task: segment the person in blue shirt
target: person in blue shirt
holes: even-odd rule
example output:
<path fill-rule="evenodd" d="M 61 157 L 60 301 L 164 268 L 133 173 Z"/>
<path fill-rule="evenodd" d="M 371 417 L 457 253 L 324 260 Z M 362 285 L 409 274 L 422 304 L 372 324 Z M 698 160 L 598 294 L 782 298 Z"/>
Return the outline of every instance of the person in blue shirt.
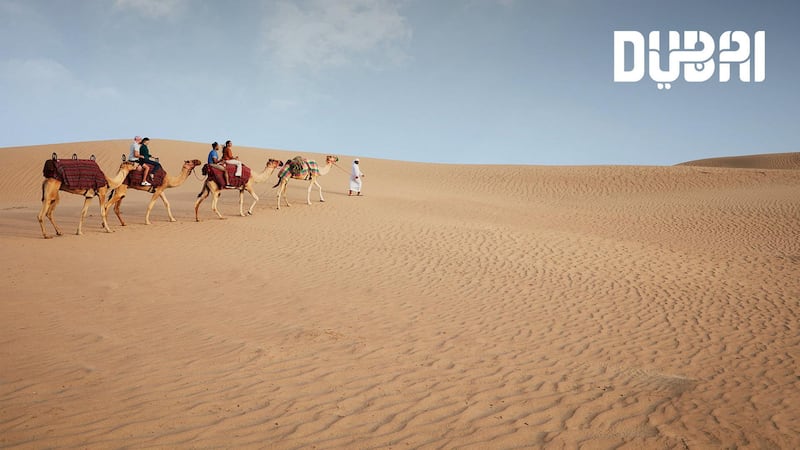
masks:
<path fill-rule="evenodd" d="M 222 171 L 224 175 L 226 186 L 230 186 L 229 176 L 227 170 L 222 161 L 218 149 L 219 145 L 216 141 L 211 144 L 212 148 L 208 155 L 208 166 L 215 168 Z"/>

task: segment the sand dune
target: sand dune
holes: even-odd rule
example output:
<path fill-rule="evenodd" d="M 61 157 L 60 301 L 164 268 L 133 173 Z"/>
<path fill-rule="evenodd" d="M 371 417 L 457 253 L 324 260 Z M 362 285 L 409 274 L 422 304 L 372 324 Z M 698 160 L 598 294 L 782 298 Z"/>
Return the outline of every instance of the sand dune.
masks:
<path fill-rule="evenodd" d="M 128 142 L 112 141 L 0 149 L 0 243 L 4 248 L 0 335 L 0 447 L 327 448 L 800 448 L 800 329 L 800 176 L 794 155 L 747 157 L 748 168 L 730 168 L 743 160 L 725 157 L 719 165 L 568 167 L 428 164 L 361 158 L 365 177 L 363 198 L 346 196 L 350 155 L 340 154 L 340 164 L 320 179 L 327 202 L 305 205 L 306 184 L 290 181 L 288 194 L 293 206 L 276 211 L 273 183 L 257 184 L 258 203 L 253 216 L 238 217 L 238 194 L 225 192 L 219 205 L 228 220 L 216 219 L 207 200 L 196 223 L 192 206 L 203 182 L 192 175 L 182 186 L 166 191 L 177 221 L 171 224 L 160 201 L 152 211 L 152 225 L 143 225 L 148 194 L 130 191 L 123 205 L 127 227 L 108 217 L 113 233 L 103 233 L 95 201 L 81 236 L 74 236 L 82 199 L 65 193 L 55 214 L 66 235 L 44 240 L 38 226 L 43 162 L 55 151 L 61 156 L 95 154 L 103 171 L 115 171 Z M 151 148 L 171 174 L 187 159 L 206 159 L 206 144 L 153 139 Z M 259 171 L 268 158 L 287 159 L 303 152 L 239 147 L 244 163 Z M 304 154 L 321 162 L 324 155 Z"/>
<path fill-rule="evenodd" d="M 800 152 L 794 152 L 790 153 L 786 153 L 764 154 L 714 158 L 696 160 L 683 163 L 681 165 L 713 167 L 740 168 L 765 169 L 774 169 L 793 170 L 800 169 Z"/>

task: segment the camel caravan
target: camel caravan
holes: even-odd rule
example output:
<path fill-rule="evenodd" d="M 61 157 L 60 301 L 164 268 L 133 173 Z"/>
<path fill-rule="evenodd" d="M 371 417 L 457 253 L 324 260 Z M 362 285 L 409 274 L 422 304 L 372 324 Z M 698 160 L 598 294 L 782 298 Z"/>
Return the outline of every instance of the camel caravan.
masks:
<path fill-rule="evenodd" d="M 255 184 L 266 182 L 278 168 L 278 180 L 273 189 L 277 188 L 277 210 L 283 197 L 286 206 L 291 206 L 286 197 L 286 187 L 290 179 L 308 182 L 307 204 L 311 204 L 310 195 L 314 185 L 319 189 L 320 202 L 324 202 L 322 188 L 318 181 L 319 177 L 325 175 L 338 160 L 336 156 L 326 156 L 325 165 L 320 168 L 316 161 L 299 156 L 286 161 L 269 158 L 262 172 L 252 172 L 250 168 L 241 163 L 241 170 L 237 165 L 224 162 L 220 164 L 204 163 L 197 159 L 184 161 L 178 175 L 172 177 L 157 163 L 132 157 L 134 153 L 132 145 L 131 155 L 122 155 L 122 161 L 115 175 L 111 177 L 105 175 L 98 165 L 93 154 L 89 159 L 79 159 L 74 153 L 70 159 L 59 159 L 55 153 L 43 164 L 42 205 L 38 217 L 43 237 L 47 239 L 54 237 L 47 234 L 44 221 L 45 216 L 51 222 L 57 235 L 62 235 L 62 231 L 53 218 L 60 191 L 83 196 L 84 201 L 76 234 L 82 235 L 82 226 L 92 198 L 97 197 L 100 208 L 103 231 L 112 232 L 107 219 L 109 209 L 113 208 L 121 226 L 127 226 L 121 214 L 122 203 L 130 189 L 148 192 L 151 196 L 145 212 L 145 225 L 151 225 L 150 214 L 158 198 L 163 202 L 170 222 L 176 221 L 165 193 L 166 189 L 180 187 L 198 167 L 202 165 L 201 172 L 205 177 L 202 188 L 194 205 L 195 221 L 200 222 L 199 207 L 207 197 L 212 196 L 211 209 L 219 219 L 225 219 L 217 206 L 221 193 L 226 190 L 236 190 L 239 194 L 239 216 L 252 215 L 259 198 L 254 189 Z M 243 203 L 245 191 L 249 193 L 253 200 L 245 214 Z"/>

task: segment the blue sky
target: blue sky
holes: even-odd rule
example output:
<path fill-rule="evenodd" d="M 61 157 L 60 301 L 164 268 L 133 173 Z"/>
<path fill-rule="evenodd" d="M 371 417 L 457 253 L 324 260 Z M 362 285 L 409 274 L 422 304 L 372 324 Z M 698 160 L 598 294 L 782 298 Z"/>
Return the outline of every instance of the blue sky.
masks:
<path fill-rule="evenodd" d="M 202 142 L 233 140 L 239 145 L 423 162 L 521 164 L 630 164 L 667 165 L 698 158 L 759 153 L 799 151 L 800 2 L 789 1 L 509 0 L 301 0 L 295 1 L 213 0 L 0 0 L 0 102 L 0 147 L 125 138 L 135 135 Z M 720 83 L 716 72 L 707 82 L 689 83 L 679 78 L 667 92 L 646 76 L 638 83 L 613 82 L 613 34 L 615 30 L 656 31 L 703 30 L 718 40 L 725 30 L 766 31 L 766 81 L 741 83 L 734 70 L 730 83 Z"/>

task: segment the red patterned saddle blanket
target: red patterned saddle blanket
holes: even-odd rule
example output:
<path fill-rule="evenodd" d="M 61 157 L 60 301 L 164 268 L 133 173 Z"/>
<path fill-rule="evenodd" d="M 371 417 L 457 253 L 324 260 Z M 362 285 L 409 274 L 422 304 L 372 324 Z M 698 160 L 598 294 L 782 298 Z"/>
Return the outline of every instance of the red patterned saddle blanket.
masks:
<path fill-rule="evenodd" d="M 43 175 L 47 178 L 54 178 L 58 180 L 62 183 L 61 189 L 78 189 L 95 190 L 108 185 L 105 176 L 94 159 L 57 159 L 53 158 L 46 161 L 43 170 Z"/>
<path fill-rule="evenodd" d="M 140 166 L 135 170 L 130 171 L 123 183 L 129 186 L 133 185 L 134 186 L 140 185 L 143 180 L 144 171 Z M 162 185 L 166 176 L 166 171 L 162 168 L 154 172 L 152 170 L 153 165 L 150 165 L 151 169 L 148 182 L 150 182 L 153 187 L 158 187 Z"/>
<path fill-rule="evenodd" d="M 251 176 L 251 169 L 247 166 L 243 164 L 242 167 L 242 177 L 235 177 L 236 165 L 230 164 L 226 166 L 231 187 L 238 189 L 246 185 Z M 203 166 L 203 173 L 207 174 L 209 178 L 216 182 L 217 185 L 223 188 L 225 187 L 225 178 L 222 171 L 207 164 Z"/>

